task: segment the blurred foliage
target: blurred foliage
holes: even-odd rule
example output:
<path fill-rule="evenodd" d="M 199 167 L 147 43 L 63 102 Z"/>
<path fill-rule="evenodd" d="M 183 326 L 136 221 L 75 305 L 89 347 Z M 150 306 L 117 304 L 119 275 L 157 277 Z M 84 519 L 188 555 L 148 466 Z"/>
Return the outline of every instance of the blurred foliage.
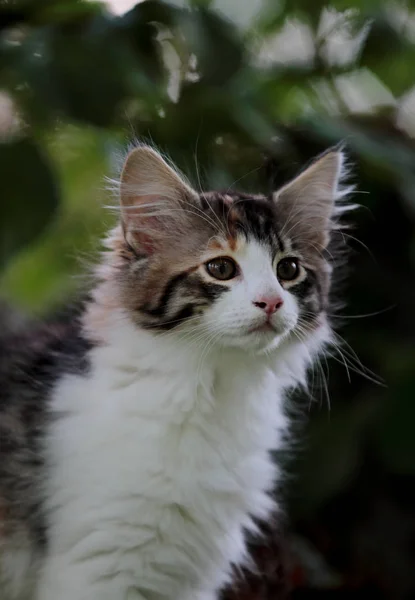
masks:
<path fill-rule="evenodd" d="M 238 2 L 192 1 L 187 6 L 147 0 L 121 16 L 114 16 L 102 3 L 79 0 L 3 0 L 0 4 L 0 279 L 2 295 L 33 313 L 48 310 L 76 292 L 98 240 L 114 217 L 101 206 L 112 202 L 105 190 L 104 174 L 113 175 L 117 156 L 131 137 L 150 140 L 170 155 L 198 186 L 267 190 L 291 177 L 302 163 L 334 142 L 346 141 L 358 185 L 360 209 L 351 239 L 351 275 L 346 294 L 350 313 L 338 322 L 349 345 L 315 370 L 312 389 L 315 398 L 327 401 L 322 375 L 328 378 L 331 412 L 311 401 L 311 425 L 299 435 L 307 441 L 288 468 L 296 474 L 287 501 L 297 532 L 309 539 L 346 583 L 374 585 L 391 599 L 414 597 L 415 501 L 409 509 L 405 497 L 413 497 L 415 478 L 415 208 L 415 2 L 364 0 L 264 0 L 246 23 L 236 25 L 230 17 L 240 11 Z M 373 383 L 378 376 L 385 381 L 385 388 Z"/>

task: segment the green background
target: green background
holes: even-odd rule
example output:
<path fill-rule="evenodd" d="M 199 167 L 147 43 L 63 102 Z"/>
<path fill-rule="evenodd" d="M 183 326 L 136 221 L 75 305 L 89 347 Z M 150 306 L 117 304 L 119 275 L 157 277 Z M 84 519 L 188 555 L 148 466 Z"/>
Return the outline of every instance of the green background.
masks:
<path fill-rule="evenodd" d="M 415 121 L 415 2 L 291 0 L 257 2 L 250 21 L 238 19 L 238 2 L 195 2 L 179 6 L 148 0 L 116 18 L 101 3 L 72 0 L 2 0 L 0 10 L 0 296 L 29 314 L 44 314 L 76 295 L 98 253 L 100 238 L 114 219 L 106 177 L 115 176 L 117 159 L 132 137 L 154 143 L 188 174 L 196 186 L 268 191 L 293 176 L 303 163 L 332 144 L 343 141 L 347 147 L 359 210 L 352 217 L 348 284 L 338 292 L 348 305 L 334 322 L 345 341 L 342 350 L 316 368 L 309 397 L 292 399 L 297 442 L 287 458 L 287 479 L 283 491 L 290 522 L 286 543 L 291 557 L 290 579 L 299 598 L 316 593 L 360 593 L 395 599 L 415 598 Z M 275 597 L 262 589 L 256 597 Z"/>

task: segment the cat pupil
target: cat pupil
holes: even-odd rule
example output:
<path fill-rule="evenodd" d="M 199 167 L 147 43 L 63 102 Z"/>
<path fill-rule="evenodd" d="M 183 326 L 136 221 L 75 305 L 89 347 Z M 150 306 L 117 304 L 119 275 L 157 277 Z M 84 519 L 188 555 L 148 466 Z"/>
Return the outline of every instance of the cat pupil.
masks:
<path fill-rule="evenodd" d="M 285 258 L 280 261 L 277 267 L 277 274 L 280 279 L 287 281 L 293 280 L 297 277 L 299 272 L 299 268 L 297 260 L 293 258 Z"/>
<path fill-rule="evenodd" d="M 206 266 L 206 269 L 211 276 L 217 279 L 224 280 L 232 279 L 236 275 L 237 269 L 235 264 L 232 259 L 224 258 L 220 258 L 209 261 Z"/>

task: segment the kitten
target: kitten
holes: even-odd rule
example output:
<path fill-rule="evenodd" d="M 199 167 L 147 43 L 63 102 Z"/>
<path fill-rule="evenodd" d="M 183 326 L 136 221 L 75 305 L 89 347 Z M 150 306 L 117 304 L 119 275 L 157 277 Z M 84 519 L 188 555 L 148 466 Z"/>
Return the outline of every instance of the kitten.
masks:
<path fill-rule="evenodd" d="M 332 266 L 327 248 L 341 213 L 348 207 L 339 203 L 348 190 L 341 187 L 343 156 L 339 150 L 329 150 L 283 188 L 268 197 L 226 192 L 197 193 L 151 147 L 139 146 L 127 156 L 119 186 L 121 221 L 108 237 L 106 254 L 97 272 L 98 282 L 81 311 L 40 326 L 30 326 L 2 335 L 0 350 L 0 596 L 2 600 L 213 600 L 230 580 L 234 566 L 248 564 L 245 534 L 256 530 L 259 520 L 267 520 L 276 507 L 272 494 L 281 472 L 269 454 L 284 445 L 289 424 L 284 404 L 285 392 L 306 380 L 306 370 L 332 339 L 327 316 Z"/>

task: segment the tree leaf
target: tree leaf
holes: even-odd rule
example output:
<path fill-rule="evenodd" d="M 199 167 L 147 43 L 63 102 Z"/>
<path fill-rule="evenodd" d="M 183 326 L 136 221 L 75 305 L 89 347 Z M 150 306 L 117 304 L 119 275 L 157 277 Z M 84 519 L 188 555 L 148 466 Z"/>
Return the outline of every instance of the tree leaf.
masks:
<path fill-rule="evenodd" d="M 397 97 L 407 91 L 413 84 L 413 74 L 409 65 L 413 64 L 415 57 L 415 44 L 393 26 L 385 15 L 378 15 L 371 25 L 367 39 L 362 51 L 361 58 L 361 62 L 375 73 L 381 80 Z"/>
<path fill-rule="evenodd" d="M 198 67 L 205 82 L 215 85 L 222 85 L 228 83 L 229 79 L 237 72 L 243 63 L 244 55 L 243 46 L 235 28 L 232 24 L 213 12 L 199 7 L 190 12 L 181 13 L 181 22 L 185 36 L 190 48 L 198 58 Z"/>
<path fill-rule="evenodd" d="M 58 205 L 59 196 L 55 180 L 46 158 L 31 139 L 22 139 L 14 142 L 0 144 L 0 196 L 2 200 L 0 206 L 0 266 L 3 266 L 12 255 L 35 240 L 43 231 L 50 221 Z"/>

